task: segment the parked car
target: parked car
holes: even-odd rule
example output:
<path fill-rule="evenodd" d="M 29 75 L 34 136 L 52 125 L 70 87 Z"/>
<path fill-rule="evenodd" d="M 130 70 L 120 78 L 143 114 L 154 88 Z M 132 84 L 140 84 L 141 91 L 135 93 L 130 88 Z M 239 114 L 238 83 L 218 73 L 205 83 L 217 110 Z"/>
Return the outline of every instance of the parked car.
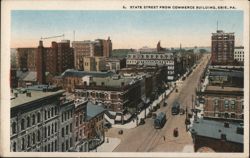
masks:
<path fill-rule="evenodd" d="M 152 118 L 155 119 L 157 115 L 156 113 L 152 113 Z"/>
<path fill-rule="evenodd" d="M 141 125 L 145 124 L 145 120 L 142 118 L 141 117 L 139 124 L 140 125 Z"/>
<path fill-rule="evenodd" d="M 185 111 L 182 107 L 180 110 L 180 115 L 186 114 L 185 113 Z"/>
<path fill-rule="evenodd" d="M 118 134 L 122 135 L 123 134 L 123 130 L 119 130 L 118 133 Z"/>
<path fill-rule="evenodd" d="M 152 116 L 152 112 L 149 112 L 147 116 L 147 118 L 153 117 Z"/>
<path fill-rule="evenodd" d="M 107 128 L 108 129 L 112 127 L 112 124 L 108 122 L 105 122 L 104 124 L 104 128 Z"/>

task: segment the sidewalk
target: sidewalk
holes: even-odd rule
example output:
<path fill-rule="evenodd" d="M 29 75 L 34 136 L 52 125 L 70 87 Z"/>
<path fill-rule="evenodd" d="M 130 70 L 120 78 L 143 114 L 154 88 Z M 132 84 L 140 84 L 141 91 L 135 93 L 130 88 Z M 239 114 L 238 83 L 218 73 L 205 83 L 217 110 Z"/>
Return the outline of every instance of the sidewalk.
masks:
<path fill-rule="evenodd" d="M 105 142 L 101 145 L 98 147 L 97 148 L 97 152 L 111 152 L 120 144 L 121 140 L 118 138 L 117 138 L 105 137 Z M 108 138 L 109 142 L 107 142 L 107 138 Z M 92 152 L 96 152 L 94 151 L 96 150 L 92 151 Z"/>
<path fill-rule="evenodd" d="M 164 99 L 164 95 L 168 96 L 173 90 L 175 88 L 171 87 L 171 89 L 165 91 L 165 93 L 164 93 L 157 98 L 159 99 L 157 99 L 149 106 L 145 109 L 140 112 L 140 114 L 138 114 L 138 125 L 141 118 L 143 118 L 144 120 L 145 116 L 145 112 L 146 110 L 146 114 L 147 116 L 150 110 L 150 108 L 157 106 L 157 104 L 158 104 Z M 130 122 L 123 125 L 117 124 L 112 125 L 113 128 L 129 129 L 131 129 L 137 127 L 136 123 L 136 119 L 135 119 Z"/>

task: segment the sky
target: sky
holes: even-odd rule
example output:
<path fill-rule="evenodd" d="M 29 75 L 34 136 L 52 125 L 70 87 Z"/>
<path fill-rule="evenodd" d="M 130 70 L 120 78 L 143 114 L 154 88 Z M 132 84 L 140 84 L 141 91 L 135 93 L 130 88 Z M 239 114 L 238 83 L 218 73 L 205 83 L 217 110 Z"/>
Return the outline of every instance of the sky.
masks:
<path fill-rule="evenodd" d="M 161 40 L 161 46 L 166 48 L 179 47 L 181 42 L 182 47 L 207 46 L 211 46 L 211 33 L 216 31 L 218 20 L 218 29 L 223 30 L 226 32 L 235 32 L 235 41 L 236 45 L 243 45 L 243 12 L 235 10 L 233 11 L 219 11 L 211 10 L 213 11 L 198 10 L 194 11 L 180 10 L 171 11 L 161 10 L 126 11 L 122 10 L 98 11 L 91 10 L 79 11 L 61 10 L 63 11 L 43 10 L 15 10 L 11 12 L 11 48 L 24 47 L 37 47 L 41 37 L 47 37 L 65 34 L 64 39 L 74 40 L 74 30 L 75 32 L 75 41 L 102 39 L 107 39 L 109 36 L 112 41 L 113 49 L 126 48 L 132 48 L 137 49 L 146 46 L 153 48 L 156 47 L 157 42 Z M 55 39 L 43 40 L 46 46 L 50 45 L 51 41 L 59 41 L 64 38 L 53 38 Z"/>

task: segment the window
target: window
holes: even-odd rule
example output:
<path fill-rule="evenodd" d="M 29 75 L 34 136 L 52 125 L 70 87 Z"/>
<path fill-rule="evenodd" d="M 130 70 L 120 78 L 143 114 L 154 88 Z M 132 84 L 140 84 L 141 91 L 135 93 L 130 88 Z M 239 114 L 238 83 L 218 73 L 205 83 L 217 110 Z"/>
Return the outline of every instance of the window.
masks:
<path fill-rule="evenodd" d="M 53 153 L 54 149 L 54 142 L 52 142 L 51 147 L 52 148 L 51 150 Z"/>
<path fill-rule="evenodd" d="M 64 150 L 64 143 L 62 143 L 62 148 L 61 146 L 62 153 Z"/>
<path fill-rule="evenodd" d="M 41 119 L 40 113 L 41 112 L 37 113 L 37 122 L 40 123 Z"/>
<path fill-rule="evenodd" d="M 236 108 L 235 104 L 235 100 L 231 100 L 230 105 L 231 103 L 231 108 L 234 110 Z"/>
<path fill-rule="evenodd" d="M 51 113 L 52 118 L 54 115 L 54 108 L 52 106 Z"/>
<path fill-rule="evenodd" d="M 34 145 L 35 143 L 35 133 L 33 133 L 32 142 Z"/>
<path fill-rule="evenodd" d="M 24 126 L 25 123 L 25 120 L 23 118 L 21 121 L 21 130 L 24 130 L 25 126 L 24 128 L 25 124 Z"/>
<path fill-rule="evenodd" d="M 62 137 L 64 137 L 64 129 L 63 127 L 61 133 L 62 131 Z"/>
<path fill-rule="evenodd" d="M 67 136 L 69 132 L 69 128 L 67 124 L 66 129 L 66 134 Z"/>
<path fill-rule="evenodd" d="M 75 142 L 76 141 L 78 140 L 78 132 L 76 132 Z"/>
<path fill-rule="evenodd" d="M 50 144 L 48 144 L 48 152 L 50 152 Z"/>
<path fill-rule="evenodd" d="M 61 118 L 61 122 L 65 121 L 63 119 L 63 117 L 64 115 L 62 114 Z"/>
<path fill-rule="evenodd" d="M 72 132 L 72 123 L 70 123 L 70 132 Z"/>
<path fill-rule="evenodd" d="M 55 132 L 57 132 L 57 121 L 55 124 Z"/>
<path fill-rule="evenodd" d="M 66 141 L 66 151 L 67 151 L 69 147 L 69 143 L 67 139 Z"/>
<path fill-rule="evenodd" d="M 73 145 L 73 141 L 71 137 L 70 139 L 70 147 L 74 146 Z"/>
<path fill-rule="evenodd" d="M 27 146 L 30 147 L 30 135 L 28 135 Z"/>
<path fill-rule="evenodd" d="M 47 118 L 47 111 L 45 109 L 44 114 L 44 120 L 48 119 Z"/>
<path fill-rule="evenodd" d="M 82 124 L 83 118 L 82 114 L 81 116 L 80 114 L 80 124 Z"/>
<path fill-rule="evenodd" d="M 47 152 L 47 145 L 45 145 L 45 152 Z"/>
<path fill-rule="evenodd" d="M 35 125 L 35 115 L 33 113 L 32 118 L 32 125 Z"/>
<path fill-rule="evenodd" d="M 30 117 L 27 117 L 27 127 L 30 127 Z"/>
<path fill-rule="evenodd" d="M 52 124 L 51 134 L 52 133 L 53 135 L 54 131 L 54 124 Z"/>
<path fill-rule="evenodd" d="M 40 139 L 41 135 L 40 130 L 38 130 L 37 133 L 37 141 L 40 142 L 41 138 Z"/>
<path fill-rule="evenodd" d="M 55 151 L 57 151 L 57 140 L 55 140 Z"/>
<path fill-rule="evenodd" d="M 224 105 L 225 109 L 228 109 L 229 105 L 229 101 L 228 100 L 224 100 Z"/>
<path fill-rule="evenodd" d="M 78 127 L 78 117 L 76 117 L 76 127 Z"/>
<path fill-rule="evenodd" d="M 51 132 L 50 129 L 50 124 L 48 127 L 48 135 L 49 137 Z"/>
<path fill-rule="evenodd" d="M 44 138 L 48 137 L 47 136 L 47 127 L 44 127 Z"/>
<path fill-rule="evenodd" d="M 13 147 L 12 151 L 16 152 L 16 141 L 15 143 L 14 141 L 13 145 L 12 149 Z"/>
<path fill-rule="evenodd" d="M 48 118 L 50 118 L 50 108 L 48 111 Z"/>
<path fill-rule="evenodd" d="M 25 140 L 26 139 L 22 138 L 21 145 L 21 149 L 24 150 L 25 150 Z"/>
<path fill-rule="evenodd" d="M 80 136 L 82 139 L 82 130 L 80 130 Z"/>
<path fill-rule="evenodd" d="M 16 134 L 16 122 L 13 122 L 12 125 L 12 134 Z"/>

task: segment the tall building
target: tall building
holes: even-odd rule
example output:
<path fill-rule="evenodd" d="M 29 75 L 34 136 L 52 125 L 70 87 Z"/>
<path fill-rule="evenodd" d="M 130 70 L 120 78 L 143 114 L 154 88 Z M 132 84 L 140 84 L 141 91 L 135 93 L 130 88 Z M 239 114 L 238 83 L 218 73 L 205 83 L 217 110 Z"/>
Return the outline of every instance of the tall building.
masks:
<path fill-rule="evenodd" d="M 36 48 L 17 48 L 16 59 L 16 63 L 17 61 L 16 65 L 18 70 L 27 71 L 35 71 L 36 69 L 36 55 L 35 57 L 36 52 Z"/>
<path fill-rule="evenodd" d="M 46 83 L 45 82 L 45 72 L 48 72 L 54 75 L 60 74 L 66 70 L 74 67 L 74 59 L 73 48 L 70 47 L 70 41 L 68 40 L 63 40 L 63 41 L 56 43 L 58 42 L 52 42 L 51 47 L 44 47 L 42 41 L 39 42 L 39 46 L 36 50 L 36 63 L 37 79 L 40 84 Z"/>
<path fill-rule="evenodd" d="M 225 33 L 225 32 L 221 30 L 217 30 L 217 32 L 216 33 L 212 33 L 212 51 L 211 64 L 214 65 L 225 65 L 232 64 L 234 60 L 234 52 L 235 38 L 234 33 Z"/>
<path fill-rule="evenodd" d="M 74 65 L 77 70 L 83 70 L 84 68 L 84 57 L 88 56 L 93 57 L 91 56 L 106 57 L 110 57 L 112 50 L 112 43 L 109 37 L 108 38 L 107 40 L 101 39 L 97 39 L 94 41 L 76 41 L 72 42 L 72 46 L 74 50 L 74 56 L 75 60 L 74 61 Z"/>

